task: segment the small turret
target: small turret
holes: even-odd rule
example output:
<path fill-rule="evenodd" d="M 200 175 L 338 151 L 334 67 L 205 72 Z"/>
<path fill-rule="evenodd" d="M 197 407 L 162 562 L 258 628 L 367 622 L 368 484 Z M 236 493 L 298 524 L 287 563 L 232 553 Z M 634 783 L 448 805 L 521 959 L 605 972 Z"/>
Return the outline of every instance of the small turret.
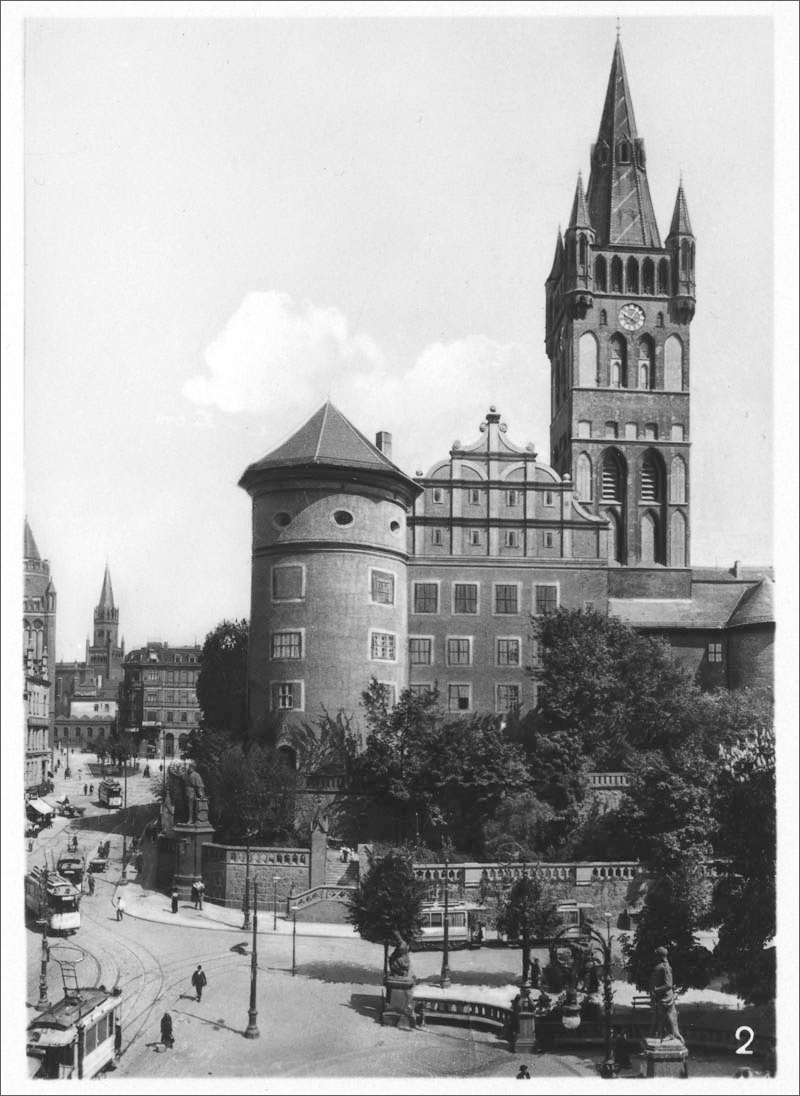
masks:
<path fill-rule="evenodd" d="M 593 307 L 592 284 L 592 265 L 591 252 L 596 238 L 591 224 L 583 188 L 582 174 L 579 172 L 571 214 L 565 237 L 566 267 L 565 289 L 568 313 L 573 318 L 583 319 L 588 311 Z"/>
<path fill-rule="evenodd" d="M 669 233 L 666 239 L 666 245 L 671 254 L 672 276 L 672 307 L 675 319 L 682 324 L 691 323 L 695 309 L 695 240 L 691 227 L 682 179 L 679 185 Z"/>

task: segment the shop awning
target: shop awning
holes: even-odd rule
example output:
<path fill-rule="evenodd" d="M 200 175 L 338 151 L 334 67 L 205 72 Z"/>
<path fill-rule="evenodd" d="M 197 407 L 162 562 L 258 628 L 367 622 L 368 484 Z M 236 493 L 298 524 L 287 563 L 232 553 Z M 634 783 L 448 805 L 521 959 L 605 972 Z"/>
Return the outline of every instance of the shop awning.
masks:
<path fill-rule="evenodd" d="M 55 808 L 41 798 L 28 800 L 25 806 L 31 808 L 38 813 L 44 816 L 55 813 Z"/>

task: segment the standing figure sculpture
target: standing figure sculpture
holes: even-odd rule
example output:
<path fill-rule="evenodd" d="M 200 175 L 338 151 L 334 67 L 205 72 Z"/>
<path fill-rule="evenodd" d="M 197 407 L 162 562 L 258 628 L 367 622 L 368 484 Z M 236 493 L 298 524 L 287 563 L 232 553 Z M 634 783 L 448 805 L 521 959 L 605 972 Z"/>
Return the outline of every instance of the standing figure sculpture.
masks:
<path fill-rule="evenodd" d="M 672 969 L 668 960 L 668 950 L 664 947 L 658 947 L 655 951 L 657 962 L 651 974 L 650 982 L 651 1005 L 653 1012 L 653 1021 L 651 1031 L 651 1037 L 663 1040 L 665 1035 L 682 1043 L 685 1042 L 679 1030 Z"/>
<path fill-rule="evenodd" d="M 205 792 L 202 778 L 193 765 L 190 762 L 185 777 L 185 788 L 187 811 L 187 815 L 186 822 L 193 823 L 198 821 L 198 801 L 205 798 Z"/>
<path fill-rule="evenodd" d="M 407 979 L 411 977 L 410 968 L 411 967 L 409 946 L 403 938 L 398 930 L 394 930 L 393 937 L 396 945 L 394 950 L 389 957 L 388 962 L 390 975 L 395 978 L 402 978 Z"/>

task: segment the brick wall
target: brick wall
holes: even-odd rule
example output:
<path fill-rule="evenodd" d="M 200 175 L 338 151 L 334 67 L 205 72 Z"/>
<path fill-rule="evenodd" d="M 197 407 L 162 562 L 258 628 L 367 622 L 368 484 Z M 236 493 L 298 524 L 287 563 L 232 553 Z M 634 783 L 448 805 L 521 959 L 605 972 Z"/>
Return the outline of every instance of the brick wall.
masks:
<path fill-rule="evenodd" d="M 276 885 L 273 877 L 279 876 L 277 884 L 278 911 L 284 910 L 290 893 L 297 894 L 309 888 L 311 855 L 308 848 L 254 848 L 250 849 L 250 880 L 258 883 L 258 908 L 272 910 Z M 208 843 L 203 845 L 202 873 L 206 888 L 205 899 L 230 908 L 241 908 L 243 903 L 247 866 L 247 851 L 245 846 L 227 846 Z"/>

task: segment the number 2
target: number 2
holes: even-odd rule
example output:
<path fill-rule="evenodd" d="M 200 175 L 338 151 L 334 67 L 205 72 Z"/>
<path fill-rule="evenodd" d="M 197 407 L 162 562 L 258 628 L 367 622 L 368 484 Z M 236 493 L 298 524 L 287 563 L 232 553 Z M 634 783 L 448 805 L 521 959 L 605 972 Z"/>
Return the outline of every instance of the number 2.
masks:
<path fill-rule="evenodd" d="M 754 1038 L 754 1032 L 752 1028 L 748 1026 L 740 1026 L 735 1033 L 735 1040 L 738 1041 L 747 1036 L 746 1042 L 737 1048 L 735 1054 L 754 1054 L 749 1048 Z"/>

